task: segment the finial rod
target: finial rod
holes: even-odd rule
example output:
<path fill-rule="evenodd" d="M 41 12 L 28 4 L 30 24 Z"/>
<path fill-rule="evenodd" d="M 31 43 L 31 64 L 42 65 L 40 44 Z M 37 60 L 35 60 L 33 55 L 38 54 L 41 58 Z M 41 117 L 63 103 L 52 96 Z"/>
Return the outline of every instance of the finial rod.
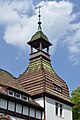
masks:
<path fill-rule="evenodd" d="M 39 17 L 38 27 L 38 31 L 41 31 L 42 30 L 41 26 L 42 22 L 41 24 L 41 18 L 40 20 L 41 17 L 40 10 L 42 6 L 38 6 L 36 7 L 35 8 L 35 9 L 39 9 L 39 13 L 38 17 Z"/>

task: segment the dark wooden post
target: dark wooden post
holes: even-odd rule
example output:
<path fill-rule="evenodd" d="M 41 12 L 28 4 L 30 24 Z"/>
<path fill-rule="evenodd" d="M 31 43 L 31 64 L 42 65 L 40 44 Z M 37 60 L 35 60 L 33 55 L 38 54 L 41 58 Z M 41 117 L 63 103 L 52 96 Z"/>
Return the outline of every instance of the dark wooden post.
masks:
<path fill-rule="evenodd" d="M 40 41 L 40 50 L 42 50 L 42 43 Z"/>
<path fill-rule="evenodd" d="M 49 55 L 49 47 L 47 47 L 47 52 Z"/>
<path fill-rule="evenodd" d="M 31 55 L 33 52 L 33 47 L 31 45 Z"/>

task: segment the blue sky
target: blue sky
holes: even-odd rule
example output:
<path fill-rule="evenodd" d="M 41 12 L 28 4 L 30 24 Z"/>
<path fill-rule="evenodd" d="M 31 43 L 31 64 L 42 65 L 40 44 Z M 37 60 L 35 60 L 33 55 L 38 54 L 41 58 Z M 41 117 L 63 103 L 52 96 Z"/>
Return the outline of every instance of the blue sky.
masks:
<path fill-rule="evenodd" d="M 37 14 L 38 16 L 38 10 L 35 10 L 35 6 L 42 5 L 41 13 L 42 17 L 41 16 L 42 24 L 42 28 L 43 32 L 47 35 L 50 41 L 53 45 L 50 49 L 51 61 L 52 66 L 55 71 L 67 84 L 69 88 L 70 92 L 80 86 L 80 0 L 57 0 L 53 1 L 43 0 L 4 0 L 0 0 L 0 68 L 5 70 L 17 77 L 24 72 L 24 71 L 27 67 L 29 62 L 29 47 L 27 44 L 31 37 L 37 30 L 37 23 L 38 19 Z"/>

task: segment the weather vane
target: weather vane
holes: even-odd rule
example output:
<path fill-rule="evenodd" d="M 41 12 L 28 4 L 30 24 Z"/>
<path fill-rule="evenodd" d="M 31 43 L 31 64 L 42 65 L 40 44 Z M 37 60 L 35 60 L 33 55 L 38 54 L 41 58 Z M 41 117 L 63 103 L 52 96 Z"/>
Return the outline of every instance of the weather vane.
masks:
<path fill-rule="evenodd" d="M 39 13 L 38 17 L 39 17 L 38 27 L 38 31 L 41 31 L 42 30 L 41 26 L 42 22 L 41 24 L 41 18 L 40 20 L 41 17 L 40 10 L 42 6 L 38 6 L 36 7 L 35 8 L 35 9 L 39 9 Z"/>

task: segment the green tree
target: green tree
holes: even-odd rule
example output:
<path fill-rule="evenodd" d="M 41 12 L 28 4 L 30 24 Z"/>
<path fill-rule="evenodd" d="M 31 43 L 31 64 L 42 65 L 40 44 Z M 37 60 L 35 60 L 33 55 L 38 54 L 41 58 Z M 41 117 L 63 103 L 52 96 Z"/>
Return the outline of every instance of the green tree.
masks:
<path fill-rule="evenodd" d="M 71 96 L 72 96 L 71 98 L 72 102 L 76 105 L 75 106 L 74 105 L 72 109 L 73 115 L 73 120 L 80 120 L 80 87 L 76 88 L 78 89 L 72 91 Z"/>

